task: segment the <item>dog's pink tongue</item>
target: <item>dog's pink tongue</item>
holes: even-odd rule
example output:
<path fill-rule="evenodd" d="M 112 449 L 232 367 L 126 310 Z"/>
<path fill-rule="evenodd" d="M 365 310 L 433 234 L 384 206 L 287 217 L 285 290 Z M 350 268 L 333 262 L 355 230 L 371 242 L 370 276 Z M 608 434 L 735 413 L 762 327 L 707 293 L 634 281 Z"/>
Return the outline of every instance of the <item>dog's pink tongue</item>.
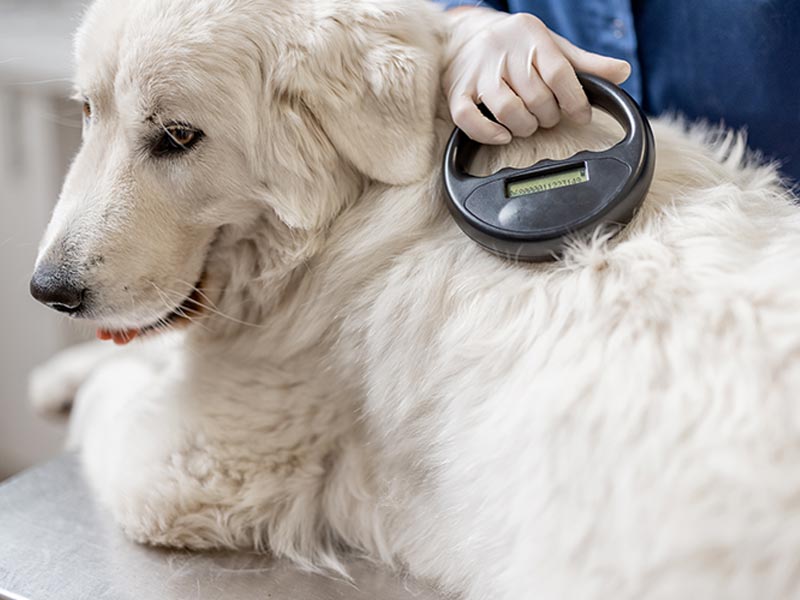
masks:
<path fill-rule="evenodd" d="M 114 343 L 118 345 L 124 345 L 136 338 L 139 333 L 139 329 L 115 330 L 111 330 L 100 328 L 98 328 L 96 332 L 96 337 L 100 340 L 113 340 Z"/>

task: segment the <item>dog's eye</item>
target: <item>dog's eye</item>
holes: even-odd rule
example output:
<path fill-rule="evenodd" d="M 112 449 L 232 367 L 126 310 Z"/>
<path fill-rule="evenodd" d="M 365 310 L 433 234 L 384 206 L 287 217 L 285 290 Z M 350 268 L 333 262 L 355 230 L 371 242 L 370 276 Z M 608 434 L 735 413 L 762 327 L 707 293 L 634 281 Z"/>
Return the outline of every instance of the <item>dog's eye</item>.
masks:
<path fill-rule="evenodd" d="M 88 101 L 84 101 L 83 106 L 83 111 L 84 119 L 88 121 L 89 120 L 91 119 L 92 115 L 92 111 L 90 103 Z"/>
<path fill-rule="evenodd" d="M 200 131 L 184 125 L 171 125 L 166 127 L 152 148 L 153 155 L 160 157 L 176 154 L 187 151 L 197 143 L 204 134 Z"/>

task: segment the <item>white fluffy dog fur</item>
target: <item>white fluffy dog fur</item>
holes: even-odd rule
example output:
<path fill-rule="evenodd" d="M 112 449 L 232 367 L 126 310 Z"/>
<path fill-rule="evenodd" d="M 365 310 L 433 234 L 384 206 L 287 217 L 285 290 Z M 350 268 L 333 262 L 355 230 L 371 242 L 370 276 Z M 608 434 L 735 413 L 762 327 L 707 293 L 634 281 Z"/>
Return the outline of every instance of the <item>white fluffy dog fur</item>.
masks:
<path fill-rule="evenodd" d="M 344 552 L 355 552 L 384 561 L 469 600 L 798 597 L 800 581 L 800 211 L 772 168 L 749 157 L 741 136 L 656 120 L 657 164 L 651 191 L 633 223 L 620 236 L 577 240 L 561 262 L 522 265 L 490 256 L 462 234 L 446 211 L 438 163 L 452 126 L 437 82 L 447 18 L 429 2 L 402 0 L 97 0 L 77 34 L 77 90 L 91 102 L 84 138 L 43 241 L 38 263 L 58 264 L 86 283 L 88 316 L 106 329 L 141 328 L 171 312 L 201 279 L 206 309 L 187 327 L 116 348 L 77 348 L 58 357 L 33 375 L 32 396 L 42 411 L 54 411 L 75 396 L 71 433 L 94 491 L 129 536 L 140 542 L 200 549 L 218 547 L 266 549 L 308 568 L 339 570 Z M 598 114 L 590 127 L 562 125 L 481 156 L 480 171 L 607 146 L 620 137 L 618 127 Z M 153 157 L 148 144 L 170 122 L 189 123 L 206 134 L 192 149 L 172 157 Z"/>

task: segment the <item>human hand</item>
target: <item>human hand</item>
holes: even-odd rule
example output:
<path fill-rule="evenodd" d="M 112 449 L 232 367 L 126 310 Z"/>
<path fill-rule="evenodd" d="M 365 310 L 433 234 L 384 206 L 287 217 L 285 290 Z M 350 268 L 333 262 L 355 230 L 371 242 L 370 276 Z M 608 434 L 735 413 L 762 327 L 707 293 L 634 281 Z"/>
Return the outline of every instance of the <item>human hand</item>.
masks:
<path fill-rule="evenodd" d="M 446 50 L 446 66 L 443 78 L 443 86 L 453 120 L 469 137 L 483 144 L 505 144 L 514 136 L 528 137 L 539 127 L 550 128 L 558 123 L 562 112 L 577 123 L 586 124 L 591 121 L 591 107 L 575 73 L 576 70 L 597 75 L 616 83 L 622 83 L 631 74 L 628 62 L 584 51 L 550 30 L 536 17 L 528 13 L 509 14 L 486 8 L 471 7 L 449 11 L 451 22 L 450 37 Z M 482 102 L 496 118 L 500 125 L 485 117 L 476 106 Z"/>

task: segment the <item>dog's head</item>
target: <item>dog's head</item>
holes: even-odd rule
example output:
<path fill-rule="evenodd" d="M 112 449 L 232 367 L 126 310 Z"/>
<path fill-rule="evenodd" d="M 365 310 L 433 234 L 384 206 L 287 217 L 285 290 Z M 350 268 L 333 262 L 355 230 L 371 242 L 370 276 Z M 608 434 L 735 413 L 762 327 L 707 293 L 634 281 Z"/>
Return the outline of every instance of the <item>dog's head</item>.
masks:
<path fill-rule="evenodd" d="M 42 243 L 30 291 L 40 301 L 71 316 L 94 319 L 106 336 L 122 341 L 141 330 L 169 321 L 198 291 L 217 231 L 224 227 L 242 227 L 256 222 L 267 210 L 276 225 L 289 231 L 281 239 L 300 239 L 319 235 L 342 208 L 359 195 L 365 177 L 397 185 L 423 177 L 431 166 L 433 113 L 438 84 L 436 18 L 426 2 L 355 0 L 346 3 L 333 0 L 98 0 L 89 10 L 77 36 L 77 96 L 84 108 L 83 146 L 73 163 Z"/>

